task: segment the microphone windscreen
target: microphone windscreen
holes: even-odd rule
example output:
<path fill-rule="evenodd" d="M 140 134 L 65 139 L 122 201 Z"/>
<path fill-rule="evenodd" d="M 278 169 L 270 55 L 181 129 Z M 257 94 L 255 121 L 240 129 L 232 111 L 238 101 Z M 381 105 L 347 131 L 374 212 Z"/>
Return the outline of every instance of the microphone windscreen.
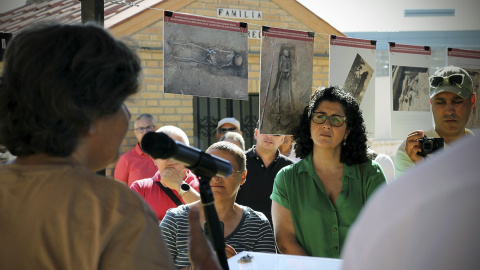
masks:
<path fill-rule="evenodd" d="M 149 155 L 155 159 L 161 158 L 159 159 L 167 159 L 171 157 L 175 154 L 176 144 L 174 140 L 169 137 L 169 136 L 162 132 L 157 133 L 152 131 L 153 132 L 147 132 L 143 137 L 141 141 L 141 147 L 144 152 Z"/>

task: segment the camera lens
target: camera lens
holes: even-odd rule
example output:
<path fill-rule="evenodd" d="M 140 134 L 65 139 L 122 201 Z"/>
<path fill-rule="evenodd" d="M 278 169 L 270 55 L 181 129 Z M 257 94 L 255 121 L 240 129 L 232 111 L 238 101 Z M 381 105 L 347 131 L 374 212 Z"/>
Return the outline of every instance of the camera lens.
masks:
<path fill-rule="evenodd" d="M 422 145 L 422 150 L 425 152 L 431 152 L 433 150 L 434 146 L 433 141 L 429 140 L 425 141 L 424 141 Z"/>

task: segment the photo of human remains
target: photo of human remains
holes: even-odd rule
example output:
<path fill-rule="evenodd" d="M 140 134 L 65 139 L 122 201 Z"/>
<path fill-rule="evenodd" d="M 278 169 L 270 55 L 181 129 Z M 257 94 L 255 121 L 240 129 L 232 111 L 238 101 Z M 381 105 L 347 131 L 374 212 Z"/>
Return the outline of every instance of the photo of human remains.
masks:
<path fill-rule="evenodd" d="M 358 104 L 361 104 L 364 95 L 367 89 L 374 72 L 373 68 L 357 53 L 355 58 L 352 64 L 351 68 L 344 85 L 344 89 L 350 92 L 356 100 Z"/>
<path fill-rule="evenodd" d="M 248 33 L 243 33 L 178 23 L 164 22 L 164 92 L 169 93 L 200 96 L 205 97 L 212 97 L 248 100 Z"/>
<path fill-rule="evenodd" d="M 302 113 L 303 109 L 308 103 L 312 89 L 313 51 L 313 42 L 308 42 L 297 40 L 292 40 L 273 37 L 263 37 L 262 43 L 260 95 L 260 121 L 261 119 L 260 133 L 265 134 L 285 134 L 292 135 L 294 127 L 298 124 L 299 115 Z"/>
<path fill-rule="evenodd" d="M 429 68 L 401 66 L 392 65 L 392 87 L 393 111 L 430 111 L 429 94 Z"/>
<path fill-rule="evenodd" d="M 468 72 L 472 79 L 473 83 L 473 89 L 476 94 L 477 99 L 473 108 L 469 119 L 467 123 L 466 128 L 473 129 L 479 129 L 480 127 L 480 74 L 480 70 L 476 69 L 470 69 L 466 68 L 464 69 Z"/>

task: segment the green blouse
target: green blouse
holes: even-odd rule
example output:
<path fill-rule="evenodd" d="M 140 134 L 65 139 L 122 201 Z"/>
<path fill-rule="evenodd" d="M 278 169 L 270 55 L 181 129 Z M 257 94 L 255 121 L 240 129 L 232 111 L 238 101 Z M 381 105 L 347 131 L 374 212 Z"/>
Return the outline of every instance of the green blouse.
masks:
<path fill-rule="evenodd" d="M 314 170 L 311 154 L 298 163 L 283 168 L 276 176 L 271 199 L 286 208 L 290 210 L 297 238 L 300 244 L 309 255 L 320 257 L 339 258 L 342 248 L 350 227 L 357 217 L 365 202 L 379 186 L 387 181 L 379 164 L 370 160 L 362 164 L 363 176 L 362 182 L 359 165 L 348 166 L 344 163 L 344 173 L 342 177 L 342 188 L 335 205 L 329 199 L 318 176 Z"/>

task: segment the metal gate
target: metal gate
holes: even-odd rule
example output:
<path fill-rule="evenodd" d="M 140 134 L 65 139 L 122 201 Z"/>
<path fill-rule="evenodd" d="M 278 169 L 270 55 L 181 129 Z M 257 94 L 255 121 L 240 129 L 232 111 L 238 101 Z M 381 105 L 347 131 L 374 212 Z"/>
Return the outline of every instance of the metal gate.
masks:
<path fill-rule="evenodd" d="M 216 129 L 218 121 L 226 117 L 233 117 L 240 121 L 241 128 L 245 142 L 246 149 L 248 149 L 255 144 L 254 135 L 254 131 L 257 121 L 259 118 L 259 98 L 258 94 L 249 94 L 248 101 L 215 98 L 199 97 L 194 97 L 193 101 L 194 111 L 194 146 L 202 150 L 206 150 L 210 145 L 216 142 Z"/>

